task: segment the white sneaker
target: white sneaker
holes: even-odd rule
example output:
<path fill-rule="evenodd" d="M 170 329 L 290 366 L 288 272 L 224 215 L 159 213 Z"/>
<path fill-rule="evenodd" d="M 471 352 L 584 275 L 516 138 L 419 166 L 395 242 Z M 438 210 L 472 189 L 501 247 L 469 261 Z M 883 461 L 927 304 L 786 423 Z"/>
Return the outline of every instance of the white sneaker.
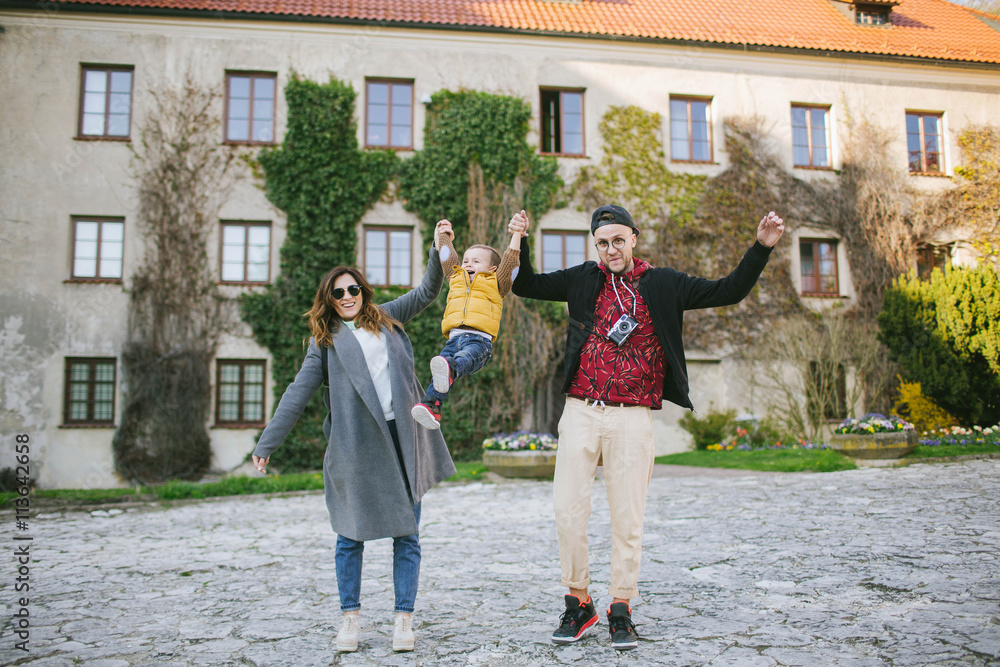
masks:
<path fill-rule="evenodd" d="M 397 652 L 410 651 L 414 650 L 415 641 L 414 634 L 412 630 L 411 614 L 405 613 L 397 613 L 395 620 L 395 625 L 392 644 L 392 649 Z"/>
<path fill-rule="evenodd" d="M 446 358 L 442 356 L 435 356 L 430 361 L 430 367 L 434 389 L 438 392 L 445 393 L 449 391 L 452 381 L 450 368 Z"/>
<path fill-rule="evenodd" d="M 359 614 L 345 613 L 342 626 L 337 636 L 337 650 L 341 652 L 352 652 L 357 650 L 360 630 L 359 623 Z"/>

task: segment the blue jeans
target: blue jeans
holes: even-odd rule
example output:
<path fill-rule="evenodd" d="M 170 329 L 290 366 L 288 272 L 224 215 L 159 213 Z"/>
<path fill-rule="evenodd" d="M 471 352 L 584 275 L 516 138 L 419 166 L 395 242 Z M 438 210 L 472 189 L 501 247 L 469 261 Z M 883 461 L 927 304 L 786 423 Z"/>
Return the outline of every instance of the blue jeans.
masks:
<path fill-rule="evenodd" d="M 445 357 L 449 364 L 453 383 L 457 378 L 473 374 L 482 369 L 488 362 L 492 355 L 492 343 L 490 339 L 476 334 L 462 334 L 450 338 L 438 356 Z M 431 383 L 428 387 L 422 402 L 430 404 L 438 400 L 442 405 L 449 392 L 440 393 L 436 391 Z"/>
<path fill-rule="evenodd" d="M 418 585 L 421 556 L 421 551 L 418 534 L 393 538 L 393 572 L 395 603 L 395 611 L 413 613 Z M 364 543 L 338 535 L 336 544 L 335 561 L 338 589 L 342 611 L 352 611 L 360 609 L 360 596 Z M 419 525 L 420 511 L 420 502 L 414 506 L 414 515 Z"/>
<path fill-rule="evenodd" d="M 421 555 L 418 532 L 411 535 L 393 538 L 393 575 L 396 612 L 413 613 L 418 585 Z M 352 611 L 360 609 L 361 576 L 363 560 L 364 542 L 338 535 L 335 552 L 335 566 L 342 611 Z M 400 447 L 394 421 L 390 421 L 388 425 L 396 449 L 397 457 L 401 457 Z M 418 527 L 420 519 L 420 501 L 413 506 L 414 516 Z M 403 474 L 404 480 L 406 476 L 404 469 Z"/>

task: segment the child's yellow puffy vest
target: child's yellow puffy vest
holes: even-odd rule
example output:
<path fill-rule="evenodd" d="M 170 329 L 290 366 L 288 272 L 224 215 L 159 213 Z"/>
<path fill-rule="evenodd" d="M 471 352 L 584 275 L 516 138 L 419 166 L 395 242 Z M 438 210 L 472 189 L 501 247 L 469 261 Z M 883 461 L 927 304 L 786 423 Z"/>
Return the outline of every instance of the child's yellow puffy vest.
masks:
<path fill-rule="evenodd" d="M 502 299 L 499 294 L 495 271 L 481 272 L 476 274 L 470 285 L 468 273 L 460 266 L 456 266 L 449 280 L 449 292 L 444 316 L 442 322 L 442 331 L 446 338 L 450 331 L 457 327 L 468 327 L 490 334 L 494 341 L 498 335 L 502 311 Z"/>

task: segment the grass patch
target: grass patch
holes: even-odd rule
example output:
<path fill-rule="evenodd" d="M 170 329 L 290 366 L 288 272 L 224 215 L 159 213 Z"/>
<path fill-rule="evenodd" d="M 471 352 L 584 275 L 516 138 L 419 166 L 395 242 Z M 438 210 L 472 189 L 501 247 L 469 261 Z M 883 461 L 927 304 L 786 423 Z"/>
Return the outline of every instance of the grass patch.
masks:
<path fill-rule="evenodd" d="M 656 457 L 655 462 L 659 464 L 738 469 L 775 472 L 829 472 L 856 469 L 854 462 L 832 450 L 816 449 L 762 449 L 747 451 L 736 450 L 726 451 L 692 451 Z"/>
<path fill-rule="evenodd" d="M 457 470 L 456 474 L 445 480 L 451 482 L 462 481 L 473 481 L 483 479 L 484 473 L 489 469 L 482 464 L 481 460 L 475 461 L 456 461 L 455 464 Z"/>
<path fill-rule="evenodd" d="M 972 443 L 965 445 L 918 445 L 916 449 L 905 458 L 919 458 L 942 457 L 985 454 L 1000 454 L 1000 444 L 994 443 Z"/>
<path fill-rule="evenodd" d="M 295 474 L 257 478 L 242 476 L 227 477 L 216 482 L 200 483 L 174 481 L 152 487 L 144 487 L 144 491 L 154 494 L 158 498 L 165 500 L 212 497 L 311 490 L 321 490 L 324 486 L 322 473 L 299 473 Z"/>
<path fill-rule="evenodd" d="M 175 481 L 153 486 L 104 489 L 48 489 L 32 490 L 31 497 L 65 501 L 69 504 L 93 504 L 157 499 L 164 500 L 193 499 L 240 495 L 276 493 L 296 491 L 321 490 L 325 487 L 322 473 L 299 473 L 294 474 L 256 478 L 241 476 L 227 477 L 219 481 L 202 483 Z M 468 481 L 482 479 L 487 469 L 480 461 L 456 462 L 457 473 L 446 481 Z M 1 492 L 0 497 L 0 507 L 10 506 L 18 494 L 14 492 Z"/>

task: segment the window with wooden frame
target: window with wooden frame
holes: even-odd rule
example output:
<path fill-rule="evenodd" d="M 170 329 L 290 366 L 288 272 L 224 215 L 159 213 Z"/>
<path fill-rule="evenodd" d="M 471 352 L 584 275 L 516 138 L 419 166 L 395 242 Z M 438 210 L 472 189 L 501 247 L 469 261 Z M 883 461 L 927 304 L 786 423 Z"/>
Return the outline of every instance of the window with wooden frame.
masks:
<path fill-rule="evenodd" d="M 366 121 L 365 142 L 368 147 L 377 147 L 399 149 L 413 149 L 413 80 L 366 79 Z"/>
<path fill-rule="evenodd" d="M 922 279 L 929 279 L 933 270 L 937 269 L 943 272 L 951 263 L 951 256 L 953 248 L 953 244 L 934 245 L 930 244 L 922 244 L 917 246 L 916 251 L 917 256 L 916 260 L 917 272 L 918 277 Z"/>
<path fill-rule="evenodd" d="M 791 110 L 792 132 L 793 163 L 794 167 L 831 169 L 831 140 L 829 122 L 829 106 L 792 105 Z"/>
<path fill-rule="evenodd" d="M 906 126 L 909 172 L 915 174 L 941 174 L 943 170 L 943 157 L 941 152 L 942 130 L 942 113 L 928 112 L 906 111 Z"/>
<path fill-rule="evenodd" d="M 366 279 L 374 286 L 385 286 L 396 285 L 407 286 L 411 285 L 412 243 L 412 227 L 366 226 L 364 231 L 365 253 L 365 269 Z"/>
<path fill-rule="evenodd" d="M 269 222 L 222 221 L 221 225 L 220 244 L 220 282 L 229 283 L 252 284 L 268 283 L 269 279 L 271 226 Z"/>
<path fill-rule="evenodd" d="M 110 218 L 74 216 L 71 220 L 73 255 L 70 280 L 88 282 L 121 282 L 123 274 L 124 222 L 123 218 Z"/>
<path fill-rule="evenodd" d="M 799 243 L 800 255 L 801 292 L 803 296 L 814 296 L 835 297 L 840 295 L 838 278 L 837 241 L 829 239 L 801 239 Z"/>
<path fill-rule="evenodd" d="M 547 272 L 564 269 L 581 264 L 586 260 L 586 248 L 587 236 L 586 232 L 566 231 L 542 231 L 542 271 Z"/>
<path fill-rule="evenodd" d="M 266 361 L 262 360 L 232 359 L 217 359 L 216 364 L 217 373 L 216 390 L 216 426 L 261 426 L 265 420 L 265 395 Z"/>
<path fill-rule="evenodd" d="M 584 156 L 584 90 L 553 89 L 541 88 L 540 93 L 541 121 L 541 153 L 545 154 L 575 156 Z"/>
<path fill-rule="evenodd" d="M 699 162 L 710 163 L 713 159 L 711 124 L 711 98 L 670 96 L 670 118 L 671 160 L 678 162 Z"/>
<path fill-rule="evenodd" d="M 77 358 L 67 357 L 65 361 L 64 404 L 63 425 L 90 425 L 105 426 L 113 424 L 115 411 L 116 358 Z"/>
<path fill-rule="evenodd" d="M 268 72 L 234 72 L 226 72 L 225 125 L 225 140 L 229 143 L 252 144 L 275 144 L 275 126 L 276 74 Z"/>
<path fill-rule="evenodd" d="M 888 10 L 882 9 L 859 10 L 855 12 L 855 22 L 861 25 L 875 25 L 880 26 L 889 25 L 889 14 Z"/>
<path fill-rule="evenodd" d="M 83 64 L 81 70 L 80 109 L 77 134 L 78 138 L 89 138 L 127 140 L 130 135 L 130 123 L 134 68 L 129 66 L 93 65 Z"/>

